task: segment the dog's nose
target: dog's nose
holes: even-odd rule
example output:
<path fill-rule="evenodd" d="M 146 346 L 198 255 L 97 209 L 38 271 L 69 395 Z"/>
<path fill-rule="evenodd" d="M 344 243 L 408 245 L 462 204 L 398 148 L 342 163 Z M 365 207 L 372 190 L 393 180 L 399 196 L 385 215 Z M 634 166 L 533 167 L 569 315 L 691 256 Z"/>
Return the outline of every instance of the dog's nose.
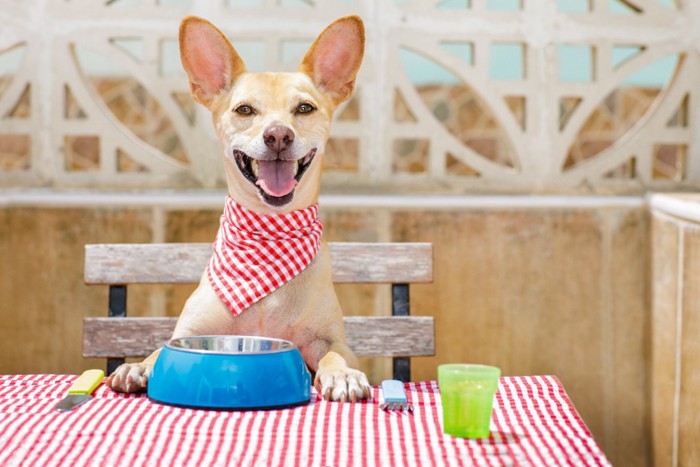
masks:
<path fill-rule="evenodd" d="M 278 153 L 279 153 L 287 149 L 293 142 L 295 137 L 293 132 L 290 128 L 283 126 L 276 126 L 266 130 L 262 136 L 267 147 Z"/>

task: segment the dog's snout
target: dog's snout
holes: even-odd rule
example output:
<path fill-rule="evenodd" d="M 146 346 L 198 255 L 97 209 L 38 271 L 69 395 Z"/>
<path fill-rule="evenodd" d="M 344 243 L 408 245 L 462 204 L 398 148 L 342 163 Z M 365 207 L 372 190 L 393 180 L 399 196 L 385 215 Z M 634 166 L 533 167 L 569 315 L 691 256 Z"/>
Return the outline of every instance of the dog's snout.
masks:
<path fill-rule="evenodd" d="M 279 153 L 285 150 L 293 143 L 295 136 L 293 132 L 290 128 L 283 126 L 276 126 L 266 130 L 263 135 L 264 142 L 267 147 L 276 152 Z"/>

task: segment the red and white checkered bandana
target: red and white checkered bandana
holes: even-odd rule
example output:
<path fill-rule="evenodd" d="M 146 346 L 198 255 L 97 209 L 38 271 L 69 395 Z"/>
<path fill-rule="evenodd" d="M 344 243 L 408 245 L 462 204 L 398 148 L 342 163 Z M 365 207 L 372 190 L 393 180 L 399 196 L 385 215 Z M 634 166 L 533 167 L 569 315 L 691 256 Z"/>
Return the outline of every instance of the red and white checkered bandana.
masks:
<path fill-rule="evenodd" d="M 228 307 L 232 313 L 238 315 L 251 305 L 277 289 L 296 276 L 310 264 L 318 251 L 323 228 L 318 215 L 318 204 L 286 214 L 261 215 L 236 204 L 231 197 L 227 196 L 219 230 L 213 248 L 213 254 L 207 269 L 209 281 L 219 297 Z"/>

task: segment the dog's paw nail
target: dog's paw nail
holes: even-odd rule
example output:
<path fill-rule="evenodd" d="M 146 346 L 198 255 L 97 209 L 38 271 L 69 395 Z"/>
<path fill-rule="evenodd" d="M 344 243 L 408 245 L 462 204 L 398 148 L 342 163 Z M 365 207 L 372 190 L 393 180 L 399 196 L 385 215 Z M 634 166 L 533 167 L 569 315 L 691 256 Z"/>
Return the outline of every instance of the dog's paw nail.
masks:
<path fill-rule="evenodd" d="M 330 386 L 324 386 L 322 392 L 321 391 L 322 397 L 323 399 L 327 401 L 331 400 L 332 391 L 332 387 Z"/>

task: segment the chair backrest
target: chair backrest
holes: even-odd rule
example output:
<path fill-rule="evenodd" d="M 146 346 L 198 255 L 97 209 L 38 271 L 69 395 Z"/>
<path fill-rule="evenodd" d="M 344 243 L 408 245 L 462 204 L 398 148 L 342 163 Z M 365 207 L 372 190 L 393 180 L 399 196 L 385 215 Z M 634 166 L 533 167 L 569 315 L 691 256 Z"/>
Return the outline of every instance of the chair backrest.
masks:
<path fill-rule="evenodd" d="M 108 317 L 101 318 L 89 317 L 84 319 L 83 356 L 107 358 L 107 370 L 110 374 L 125 358 L 144 357 L 162 345 L 171 337 L 177 318 L 128 318 L 126 312 L 126 287 L 131 284 L 174 284 L 197 283 L 211 256 L 211 243 L 170 243 L 166 244 L 98 244 L 85 246 L 84 280 L 87 285 L 109 285 L 109 302 Z M 393 356 L 394 379 L 410 381 L 410 356 L 431 356 L 435 354 L 434 318 L 426 316 L 410 316 L 409 284 L 433 282 L 432 243 L 330 243 L 334 283 L 387 283 L 392 285 L 392 305 L 391 316 L 345 316 L 344 321 L 348 344 L 358 356 Z"/>

